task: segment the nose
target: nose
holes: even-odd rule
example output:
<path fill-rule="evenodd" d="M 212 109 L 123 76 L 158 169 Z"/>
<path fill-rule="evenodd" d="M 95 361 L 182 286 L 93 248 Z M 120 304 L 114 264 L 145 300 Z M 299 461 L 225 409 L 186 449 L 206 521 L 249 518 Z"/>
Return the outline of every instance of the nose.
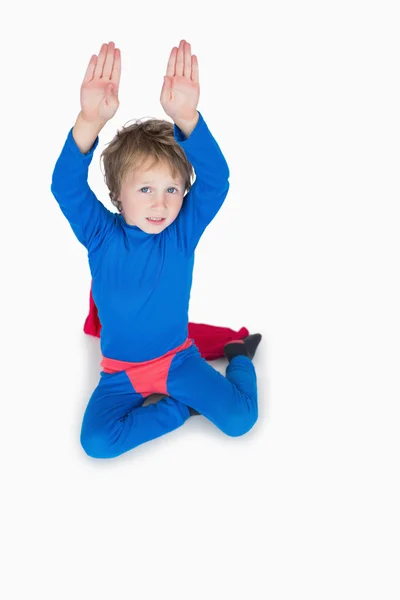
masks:
<path fill-rule="evenodd" d="M 167 204 L 167 196 L 161 193 L 161 194 L 155 194 L 152 200 L 152 205 L 156 207 L 159 206 L 166 206 Z"/>

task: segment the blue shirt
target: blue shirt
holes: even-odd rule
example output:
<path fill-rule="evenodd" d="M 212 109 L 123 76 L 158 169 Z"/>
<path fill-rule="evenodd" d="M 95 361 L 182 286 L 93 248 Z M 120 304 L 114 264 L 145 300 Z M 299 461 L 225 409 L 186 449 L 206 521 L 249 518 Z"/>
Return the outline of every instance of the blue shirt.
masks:
<path fill-rule="evenodd" d="M 77 145 L 70 130 L 53 172 L 51 190 L 75 235 L 88 251 L 88 259 L 92 280 L 92 292 L 102 327 L 100 336 L 101 352 L 107 358 L 132 362 L 152 360 L 182 344 L 188 338 L 188 314 L 195 249 L 202 234 L 222 206 L 229 189 L 229 168 L 217 143 L 199 111 L 199 121 L 188 139 L 174 123 L 174 137 L 184 151 L 196 174 L 196 179 L 184 200 L 176 220 L 159 233 L 150 234 L 126 222 L 122 214 L 109 211 L 97 198 L 88 184 L 88 169 L 99 140 L 98 136 L 88 153 L 83 154 Z"/>

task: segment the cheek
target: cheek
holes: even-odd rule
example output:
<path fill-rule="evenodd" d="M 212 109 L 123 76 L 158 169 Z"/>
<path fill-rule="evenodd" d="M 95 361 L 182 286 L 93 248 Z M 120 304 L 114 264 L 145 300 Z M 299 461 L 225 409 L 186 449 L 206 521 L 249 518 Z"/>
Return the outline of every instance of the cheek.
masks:
<path fill-rule="evenodd" d="M 127 195 L 124 199 L 123 203 L 125 207 L 125 209 L 131 211 L 129 212 L 136 211 L 140 211 L 140 209 L 145 207 L 145 203 L 142 198 L 138 198 L 134 195 Z"/>
<path fill-rule="evenodd" d="M 177 216 L 179 213 L 181 209 L 182 205 L 179 204 L 175 204 L 174 206 L 170 208 L 170 213 L 175 216 Z"/>
<path fill-rule="evenodd" d="M 175 199 L 175 201 L 170 203 L 170 208 L 175 212 L 179 212 L 182 207 L 183 203 L 183 199 L 182 197 L 180 198 Z"/>

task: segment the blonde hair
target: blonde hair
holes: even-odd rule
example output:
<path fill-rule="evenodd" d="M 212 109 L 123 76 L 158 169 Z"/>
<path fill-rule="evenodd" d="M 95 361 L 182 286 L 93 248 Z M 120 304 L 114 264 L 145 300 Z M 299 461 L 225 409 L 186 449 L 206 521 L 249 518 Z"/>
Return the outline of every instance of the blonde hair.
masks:
<path fill-rule="evenodd" d="M 168 165 L 174 178 L 180 174 L 184 181 L 185 195 L 189 192 L 193 182 L 194 174 L 193 166 L 189 162 L 183 149 L 177 142 L 174 136 L 174 124 L 163 119 L 149 118 L 142 118 L 136 120 L 133 124 L 124 126 L 119 130 L 100 155 L 100 161 L 103 160 L 105 182 L 109 190 L 109 198 L 121 213 L 122 205 L 118 198 L 120 194 L 122 184 L 126 176 L 136 169 L 141 167 L 148 159 L 152 160 L 151 166 L 162 163 Z"/>

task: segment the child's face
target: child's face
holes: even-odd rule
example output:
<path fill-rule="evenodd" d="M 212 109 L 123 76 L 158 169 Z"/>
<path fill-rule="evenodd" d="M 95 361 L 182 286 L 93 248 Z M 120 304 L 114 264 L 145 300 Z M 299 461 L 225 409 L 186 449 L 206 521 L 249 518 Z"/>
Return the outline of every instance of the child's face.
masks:
<path fill-rule="evenodd" d="M 184 180 L 180 175 L 175 180 L 167 164 L 157 164 L 151 167 L 148 160 L 140 169 L 136 169 L 128 176 L 123 181 L 119 198 L 122 204 L 122 213 L 127 223 L 138 227 L 145 232 L 150 234 L 159 233 L 171 224 L 176 218 L 182 206 L 184 194 Z M 163 220 L 155 221 L 150 218 L 162 218 Z"/>

